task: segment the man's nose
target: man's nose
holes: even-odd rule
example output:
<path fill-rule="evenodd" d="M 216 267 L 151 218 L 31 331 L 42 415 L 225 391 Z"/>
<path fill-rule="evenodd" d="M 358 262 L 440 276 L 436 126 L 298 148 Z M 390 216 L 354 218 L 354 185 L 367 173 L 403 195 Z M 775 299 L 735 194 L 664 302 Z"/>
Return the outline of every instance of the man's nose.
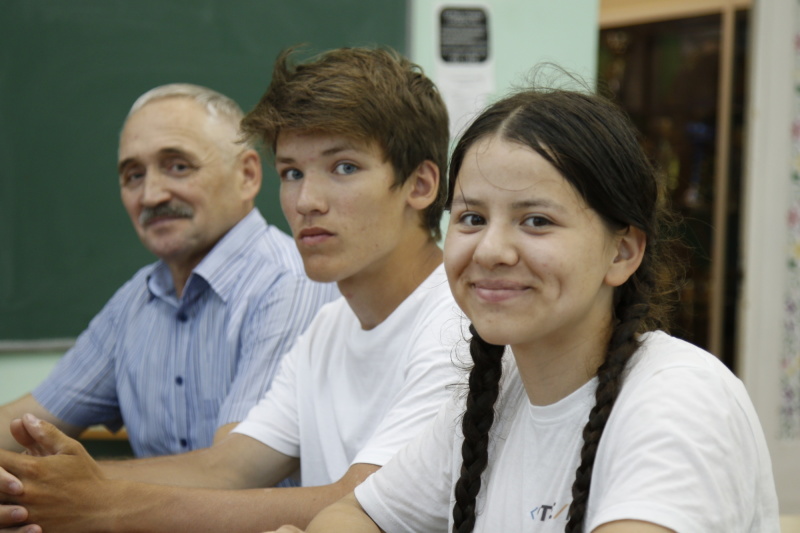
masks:
<path fill-rule="evenodd" d="M 146 174 L 143 185 L 143 193 L 141 199 L 142 204 L 148 206 L 152 206 L 160 204 L 170 199 L 170 195 L 168 186 L 167 179 L 160 171 L 151 171 Z"/>

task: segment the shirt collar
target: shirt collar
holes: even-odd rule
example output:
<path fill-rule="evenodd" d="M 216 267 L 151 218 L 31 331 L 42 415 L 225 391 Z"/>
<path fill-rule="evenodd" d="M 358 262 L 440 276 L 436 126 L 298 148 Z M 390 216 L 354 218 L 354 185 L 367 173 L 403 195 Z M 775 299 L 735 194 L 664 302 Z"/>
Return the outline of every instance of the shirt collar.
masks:
<path fill-rule="evenodd" d="M 254 239 L 267 225 L 265 220 L 257 208 L 253 208 L 249 213 L 224 235 L 193 270 L 187 282 L 183 298 L 198 293 L 198 287 L 193 286 L 198 283 L 209 286 L 225 303 L 239 277 L 236 273 L 243 265 L 243 256 L 250 248 Z M 162 261 L 158 261 L 147 279 L 147 285 L 152 297 L 157 297 L 167 300 L 173 299 L 177 303 L 175 287 L 168 266 Z"/>

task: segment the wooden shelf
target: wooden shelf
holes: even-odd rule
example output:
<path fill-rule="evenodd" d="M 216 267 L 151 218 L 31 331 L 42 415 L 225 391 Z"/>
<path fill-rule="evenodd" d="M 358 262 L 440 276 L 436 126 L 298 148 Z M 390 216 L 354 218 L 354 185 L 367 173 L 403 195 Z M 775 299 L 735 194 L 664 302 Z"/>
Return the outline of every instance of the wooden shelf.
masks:
<path fill-rule="evenodd" d="M 752 0 L 601 0 L 599 22 L 601 29 L 624 26 L 714 14 L 718 14 L 726 10 L 747 9 L 752 6 Z"/>

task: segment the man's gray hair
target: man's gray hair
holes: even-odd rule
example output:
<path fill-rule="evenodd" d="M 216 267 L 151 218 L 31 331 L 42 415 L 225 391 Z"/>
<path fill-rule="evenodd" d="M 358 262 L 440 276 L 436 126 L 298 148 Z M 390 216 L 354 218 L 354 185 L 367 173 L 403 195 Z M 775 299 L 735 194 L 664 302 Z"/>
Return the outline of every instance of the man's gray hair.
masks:
<path fill-rule="evenodd" d="M 153 88 L 138 97 L 129 110 L 127 118 L 148 104 L 157 100 L 176 97 L 189 98 L 203 106 L 211 117 L 218 118 L 228 121 L 238 130 L 244 114 L 240 106 L 232 99 L 214 90 L 202 86 L 186 83 L 172 83 Z M 243 143 L 249 147 L 249 143 Z"/>

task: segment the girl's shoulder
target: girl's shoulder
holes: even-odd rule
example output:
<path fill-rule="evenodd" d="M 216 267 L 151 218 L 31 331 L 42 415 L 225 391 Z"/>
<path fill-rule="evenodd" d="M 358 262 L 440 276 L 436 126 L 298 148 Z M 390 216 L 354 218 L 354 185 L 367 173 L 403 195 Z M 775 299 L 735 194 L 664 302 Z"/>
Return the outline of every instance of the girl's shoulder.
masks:
<path fill-rule="evenodd" d="M 682 339 L 672 336 L 662 331 L 650 331 L 640 337 L 641 345 L 628 364 L 626 379 L 641 379 L 663 373 L 681 372 L 711 374 L 717 376 L 726 381 L 739 381 L 720 359 L 703 349 Z"/>

